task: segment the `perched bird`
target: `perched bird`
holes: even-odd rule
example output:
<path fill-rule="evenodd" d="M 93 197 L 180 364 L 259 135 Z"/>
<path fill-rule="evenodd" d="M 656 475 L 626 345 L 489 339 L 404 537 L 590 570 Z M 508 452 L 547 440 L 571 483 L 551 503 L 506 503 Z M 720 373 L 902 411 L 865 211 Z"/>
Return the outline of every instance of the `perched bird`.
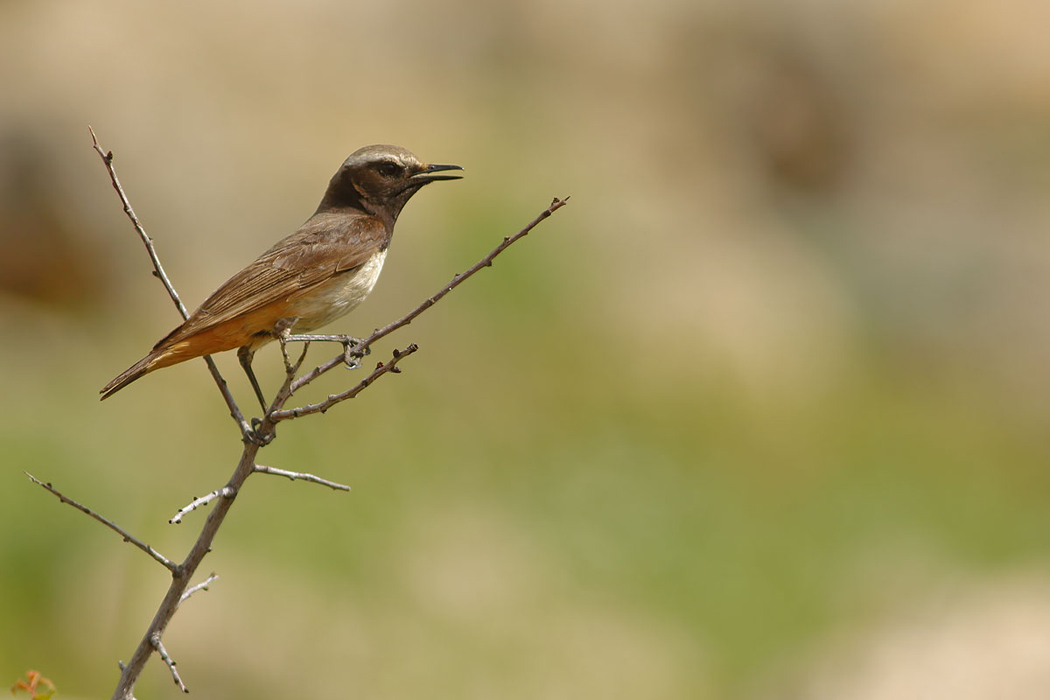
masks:
<path fill-rule="evenodd" d="M 282 333 L 312 331 L 350 312 L 370 294 L 380 274 L 398 215 L 409 199 L 422 187 L 434 181 L 460 179 L 459 175 L 437 175 L 443 171 L 463 169 L 456 165 L 426 165 L 408 150 L 392 145 L 367 146 L 351 154 L 333 176 L 317 210 L 297 231 L 287 236 L 218 288 L 179 326 L 159 341 L 145 357 L 116 377 L 100 390 L 102 400 L 151 371 L 195 358 L 237 348 L 240 360 L 265 411 L 265 402 L 250 366 L 254 351 Z"/>

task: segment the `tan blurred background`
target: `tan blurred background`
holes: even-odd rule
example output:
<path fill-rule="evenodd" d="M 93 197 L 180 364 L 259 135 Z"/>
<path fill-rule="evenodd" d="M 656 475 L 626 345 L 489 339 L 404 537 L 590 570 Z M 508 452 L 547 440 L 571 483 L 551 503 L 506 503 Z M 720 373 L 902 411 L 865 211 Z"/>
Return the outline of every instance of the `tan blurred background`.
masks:
<path fill-rule="evenodd" d="M 177 322 L 89 142 L 88 123 L 115 157 L 126 190 L 189 307 L 309 215 L 345 155 L 367 143 L 400 143 L 430 161 L 463 164 L 466 180 L 425 190 L 404 211 L 382 281 L 366 304 L 332 330 L 362 334 L 403 313 L 562 195 L 572 204 L 395 339 L 422 345 L 403 372 L 326 415 L 285 425 L 263 462 L 352 483 L 350 495 L 259 477 L 249 483 L 203 568 L 222 578 L 180 612 L 165 639 L 195 697 L 528 698 L 1045 698 L 1050 692 L 1050 404 L 1050 241 L 1050 4 L 1037 0 L 984 1 L 587 2 L 97 2 L 0 2 L 0 310 L 4 419 L 0 425 L 0 686 L 34 667 L 55 681 L 63 697 L 107 697 L 167 584 L 160 567 L 26 481 L 25 469 L 113 518 L 173 558 L 182 558 L 204 516 L 177 527 L 165 522 L 188 499 L 224 484 L 238 455 L 237 435 L 201 362 L 165 369 L 99 405 L 96 391 Z M 155 659 L 140 683 L 138 697 L 182 696 Z M 253 402 L 231 356 L 219 362 L 246 409 Z M 278 382 L 276 350 L 259 358 L 264 385 Z M 316 389 L 319 396 L 356 380 L 344 371 Z"/>

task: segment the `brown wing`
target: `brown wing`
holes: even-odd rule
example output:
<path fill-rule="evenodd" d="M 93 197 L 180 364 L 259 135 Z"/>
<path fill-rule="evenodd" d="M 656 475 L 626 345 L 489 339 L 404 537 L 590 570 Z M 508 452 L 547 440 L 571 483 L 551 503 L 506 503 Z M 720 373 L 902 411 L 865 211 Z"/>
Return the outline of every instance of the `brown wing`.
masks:
<path fill-rule="evenodd" d="M 325 212 L 314 215 L 296 232 L 281 240 L 252 263 L 232 277 L 202 303 L 181 326 L 157 343 L 156 348 L 174 343 L 289 297 L 326 281 L 336 274 L 358 267 L 389 242 L 389 234 L 379 219 L 362 213 Z"/>

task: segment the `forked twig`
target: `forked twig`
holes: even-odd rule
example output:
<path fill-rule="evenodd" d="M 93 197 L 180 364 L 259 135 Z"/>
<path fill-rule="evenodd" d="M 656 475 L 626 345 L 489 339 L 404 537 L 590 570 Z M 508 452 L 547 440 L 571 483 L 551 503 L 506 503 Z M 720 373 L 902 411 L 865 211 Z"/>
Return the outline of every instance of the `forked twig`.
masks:
<path fill-rule="evenodd" d="M 372 372 L 352 388 L 338 394 L 329 395 L 324 401 L 296 408 L 271 411 L 268 416 L 273 423 L 316 413 L 323 413 L 336 404 L 355 397 L 374 382 L 378 378 L 387 373 L 399 373 L 400 369 L 397 365 L 404 358 L 416 352 L 418 348 L 417 344 L 412 344 L 400 351 L 394 349 L 392 359 L 386 363 L 379 362 Z"/>
<path fill-rule="evenodd" d="M 554 200 L 544 212 L 513 236 L 508 236 L 492 251 L 402 318 L 375 331 L 371 336 L 344 350 L 340 355 L 296 377 L 306 355 L 306 345 L 295 363 L 282 343 L 286 375 L 281 387 L 255 430 L 248 426 L 219 371 L 209 356 L 204 359 L 242 433 L 243 449 L 235 471 L 225 486 L 193 501 L 176 513 L 170 522 L 179 523 L 184 515 L 212 501 L 216 501 L 189 553 L 181 564 L 173 563 L 111 522 L 27 474 L 36 483 L 112 529 L 165 566 L 172 573 L 172 581 L 153 619 L 128 663 L 121 665 L 121 678 L 112 696 L 114 700 L 128 700 L 134 697 L 133 689 L 151 654 L 156 651 L 168 667 L 180 690 L 188 691 L 162 641 L 162 636 L 179 605 L 195 592 L 206 589 L 217 577 L 214 573 L 202 582 L 190 587 L 189 582 L 208 552 L 221 525 L 246 479 L 257 472 L 314 482 L 337 490 L 349 490 L 348 486 L 309 474 L 283 470 L 256 464 L 255 460 L 261 446 L 273 440 L 276 423 L 293 418 L 324 412 L 339 402 L 353 398 L 383 375 L 400 372 L 399 362 L 419 348 L 414 344 L 394 353 L 392 359 L 379 365 L 353 388 L 330 396 L 322 402 L 284 410 L 284 405 L 296 391 L 350 358 L 363 356 L 373 343 L 406 325 L 482 268 L 490 266 L 497 256 L 566 204 L 567 198 Z M 159 278 L 184 319 L 189 315 L 162 267 L 151 240 L 143 229 L 122 188 L 113 166 L 113 153 L 102 150 L 92 129 L 93 146 L 105 165 L 125 212 L 141 238 L 152 261 L 155 276 Z"/>

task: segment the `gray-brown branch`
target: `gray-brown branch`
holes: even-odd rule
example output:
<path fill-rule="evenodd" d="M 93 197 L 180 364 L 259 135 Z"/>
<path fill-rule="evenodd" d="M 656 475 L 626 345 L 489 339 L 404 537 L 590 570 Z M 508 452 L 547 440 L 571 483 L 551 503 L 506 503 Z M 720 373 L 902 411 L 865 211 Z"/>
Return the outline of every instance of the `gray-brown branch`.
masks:
<path fill-rule="evenodd" d="M 125 213 L 133 225 L 144 245 L 151 260 L 154 270 L 154 274 L 162 283 L 184 321 L 189 314 L 163 268 L 152 242 L 139 221 L 121 185 L 113 164 L 114 156 L 113 151 L 105 151 L 100 145 L 92 128 L 88 126 L 94 149 L 100 156 L 108 172 L 112 185 L 119 197 Z M 243 439 L 248 439 L 251 430 L 219 370 L 210 356 L 204 356 L 203 358 L 226 403 L 232 417 L 238 425 Z"/>
<path fill-rule="evenodd" d="M 437 292 L 429 297 L 403 317 L 375 331 L 348 351 L 356 356 L 363 356 L 366 349 L 380 339 L 409 324 L 417 317 L 466 280 L 482 269 L 491 266 L 495 258 L 510 246 L 530 233 L 537 225 L 567 204 L 569 199 L 568 195 L 563 199 L 555 198 L 549 207 L 542 212 L 533 220 L 512 236 L 506 236 L 499 245 L 464 272 L 455 275 L 450 282 Z M 344 361 L 344 356 L 340 355 L 315 368 L 292 382 L 291 389 L 292 393 L 340 364 Z"/>
<path fill-rule="evenodd" d="M 32 481 L 59 498 L 61 502 L 72 506 L 109 528 L 121 536 L 123 540 L 132 544 L 150 556 L 171 571 L 176 569 L 175 563 L 163 556 L 151 546 L 143 542 L 113 522 L 60 492 L 49 483 L 44 483 L 26 471 L 22 472 Z"/>
<path fill-rule="evenodd" d="M 275 423 L 280 421 L 317 413 L 323 413 L 336 404 L 355 397 L 377 379 L 387 373 L 399 373 L 398 363 L 404 358 L 418 350 L 418 345 L 412 344 L 400 351 L 395 350 L 391 360 L 386 363 L 379 362 L 372 372 L 352 388 L 340 393 L 330 395 L 323 401 L 317 403 L 291 409 L 276 410 L 269 413 L 269 418 Z"/>

